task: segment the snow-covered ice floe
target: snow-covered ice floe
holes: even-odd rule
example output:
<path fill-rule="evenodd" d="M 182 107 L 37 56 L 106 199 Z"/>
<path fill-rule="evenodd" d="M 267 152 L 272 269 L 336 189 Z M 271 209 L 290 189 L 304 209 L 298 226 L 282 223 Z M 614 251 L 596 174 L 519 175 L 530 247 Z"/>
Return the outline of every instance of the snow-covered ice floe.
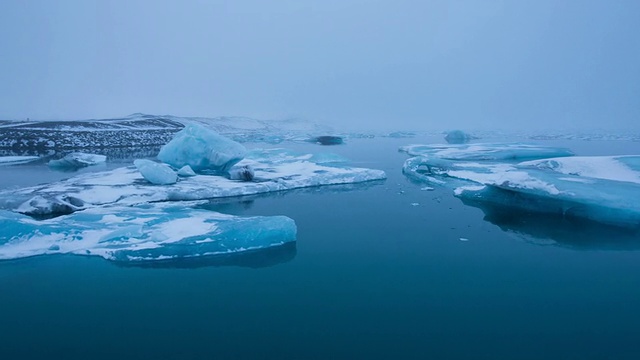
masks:
<path fill-rule="evenodd" d="M 348 184 L 386 179 L 385 173 L 380 170 L 350 167 L 331 163 L 332 157 L 307 154 L 297 154 L 283 149 L 251 150 L 244 159 L 238 163 L 236 167 L 250 166 L 254 173 L 254 179 L 250 181 L 231 180 L 223 176 L 203 175 L 199 174 L 189 177 L 180 177 L 174 185 L 154 185 L 148 182 L 134 166 L 120 168 L 109 171 L 79 175 L 57 183 L 0 192 L 0 207 L 30 215 L 45 215 L 67 213 L 92 207 L 115 204 L 124 205 L 132 205 L 150 202 L 185 200 L 196 200 L 256 194 L 323 185 Z"/>
<path fill-rule="evenodd" d="M 545 159 L 530 161 L 519 163 L 523 167 L 529 167 L 541 169 L 546 169 L 569 175 L 576 175 L 584 177 L 622 181 L 640 183 L 640 156 L 591 156 L 589 157 L 578 156 L 574 157 Z"/>
<path fill-rule="evenodd" d="M 293 220 L 284 216 L 252 217 L 239 217 L 196 208 L 197 203 L 165 203 L 161 204 L 147 204 L 135 207 L 121 206 L 92 208 L 72 214 L 45 220 L 35 220 L 31 217 L 10 211 L 0 210 L 0 226 L 2 233 L 0 240 L 0 260 L 20 258 L 48 254 L 72 254 L 96 256 L 120 262 L 141 262 L 190 258 L 213 255 L 228 254 L 268 248 L 294 242 L 296 238 L 296 226 Z"/>
<path fill-rule="evenodd" d="M 570 156 L 574 155 L 569 149 L 518 143 L 477 143 L 475 144 L 446 144 L 424 145 L 410 145 L 401 147 L 400 151 L 405 152 L 412 156 L 424 156 L 452 160 L 467 160 L 488 161 L 493 160 L 497 161 L 535 159 Z"/>
<path fill-rule="evenodd" d="M 455 195 L 468 201 L 476 201 L 542 213 L 553 214 L 569 218 L 580 218 L 607 224 L 636 228 L 640 226 L 640 156 L 555 158 L 517 163 L 507 163 L 472 161 L 454 161 L 424 156 L 407 159 L 403 168 L 404 173 L 412 179 L 434 184 L 446 184 L 455 188 Z"/>
<path fill-rule="evenodd" d="M 26 163 L 34 161 L 39 159 L 39 157 L 37 156 L 0 156 L 0 166 L 7 165 L 14 165 Z"/>

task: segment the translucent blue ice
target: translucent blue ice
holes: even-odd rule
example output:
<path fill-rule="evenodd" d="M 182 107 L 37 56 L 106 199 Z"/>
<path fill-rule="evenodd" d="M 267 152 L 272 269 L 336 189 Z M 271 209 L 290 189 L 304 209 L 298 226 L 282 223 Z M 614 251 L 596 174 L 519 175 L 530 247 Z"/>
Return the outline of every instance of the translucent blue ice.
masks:
<path fill-rule="evenodd" d="M 133 262 L 175 259 L 233 253 L 272 247 L 295 241 L 296 237 L 296 226 L 293 220 L 284 216 L 256 217 L 238 217 L 201 209 L 187 207 L 183 204 L 154 204 L 135 207 L 107 207 L 95 208 L 47 220 L 35 220 L 27 216 L 8 211 L 0 210 L 0 226 L 2 233 L 0 240 L 0 259 L 11 259 L 48 254 L 71 254 L 97 256 L 116 261 Z"/>
<path fill-rule="evenodd" d="M 244 146 L 219 134 L 212 130 L 203 126 L 195 124 L 189 124 L 182 130 L 177 133 L 170 142 L 162 147 L 157 157 L 161 161 L 179 169 L 188 164 L 195 172 L 199 173 L 205 171 L 217 173 L 225 173 L 234 165 L 244 158 L 246 151 Z"/>
<path fill-rule="evenodd" d="M 64 169 L 76 169 L 88 166 L 100 164 L 106 162 L 106 156 L 104 155 L 91 154 L 87 153 L 75 152 L 71 153 L 60 159 L 54 160 L 49 161 L 48 165 L 53 168 Z"/>
<path fill-rule="evenodd" d="M 184 166 L 178 170 L 177 174 L 182 177 L 189 177 L 197 175 L 189 165 L 186 165 Z"/>
<path fill-rule="evenodd" d="M 166 185 L 175 184 L 178 178 L 177 173 L 171 169 L 168 165 L 144 159 L 138 159 L 134 161 L 134 164 L 138 170 L 146 180 L 152 184 L 159 185 Z"/>

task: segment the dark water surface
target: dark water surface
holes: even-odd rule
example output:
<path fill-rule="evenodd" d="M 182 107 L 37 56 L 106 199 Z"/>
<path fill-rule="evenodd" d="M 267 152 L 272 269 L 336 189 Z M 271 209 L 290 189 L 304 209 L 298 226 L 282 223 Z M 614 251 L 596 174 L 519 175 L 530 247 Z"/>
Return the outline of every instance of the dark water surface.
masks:
<path fill-rule="evenodd" d="M 569 224 L 546 218 L 497 213 L 464 204 L 447 189 L 421 190 L 425 185 L 409 183 L 400 170 L 407 155 L 396 152 L 399 145 L 431 142 L 440 139 L 373 139 L 349 140 L 346 145 L 326 147 L 302 143 L 294 146 L 306 151 L 340 153 L 354 160 L 354 165 L 386 170 L 387 181 L 357 186 L 315 188 L 284 193 L 213 202 L 206 207 L 226 213 L 245 215 L 287 215 L 295 220 L 299 231 L 296 246 L 240 256 L 146 267 L 121 266 L 95 257 L 69 256 L 46 256 L 0 263 L 0 359 L 372 359 L 639 359 L 640 349 L 640 238 L 635 234 L 601 227 Z M 569 146 L 581 155 L 640 154 L 640 143 L 566 141 L 542 143 Z M 2 187 L 30 183 L 56 180 L 42 164 L 1 167 Z"/>

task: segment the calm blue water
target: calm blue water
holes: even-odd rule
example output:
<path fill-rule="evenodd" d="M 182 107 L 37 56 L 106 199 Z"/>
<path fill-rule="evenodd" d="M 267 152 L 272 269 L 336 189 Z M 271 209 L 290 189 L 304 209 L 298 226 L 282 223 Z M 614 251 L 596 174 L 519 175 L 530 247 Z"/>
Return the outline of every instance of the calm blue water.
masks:
<path fill-rule="evenodd" d="M 493 214 L 485 218 L 484 210 L 464 205 L 447 190 L 421 191 L 423 185 L 410 183 L 400 172 L 407 155 L 397 152 L 398 145 L 433 142 L 441 139 L 375 139 L 351 140 L 347 145 L 331 147 L 300 144 L 294 146 L 304 151 L 333 151 L 353 159 L 355 165 L 386 170 L 387 181 L 353 187 L 319 188 L 211 203 L 210 208 L 228 213 L 246 215 L 286 215 L 294 219 L 298 227 L 297 245 L 261 254 L 188 263 L 178 267 L 125 267 L 97 258 L 74 256 L 49 256 L 0 263 L 0 359 L 340 359 L 344 358 L 525 359 L 640 359 L 640 238 L 636 235 L 595 226 L 573 226 L 541 217 L 520 218 L 511 214 Z M 44 165 L 1 167 L 2 187 L 56 180 L 70 175 L 51 173 Z M 544 144 L 569 146 L 580 155 L 640 154 L 640 143 L 567 141 Z"/>

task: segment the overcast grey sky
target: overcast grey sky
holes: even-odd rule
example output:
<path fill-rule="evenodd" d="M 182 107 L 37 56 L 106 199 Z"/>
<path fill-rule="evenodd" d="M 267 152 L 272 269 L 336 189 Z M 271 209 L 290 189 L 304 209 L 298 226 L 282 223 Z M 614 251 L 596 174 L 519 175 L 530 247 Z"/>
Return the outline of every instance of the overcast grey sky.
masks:
<path fill-rule="evenodd" d="M 185 1 L 1 0 L 0 5 L 0 118 L 65 119 L 116 117 L 136 112 L 190 116 L 240 115 L 266 119 L 295 117 L 321 122 L 368 128 L 476 128 L 489 127 L 526 128 L 595 126 L 638 129 L 640 125 L 640 0 L 424 1 L 289 0 L 285 1 Z"/>

